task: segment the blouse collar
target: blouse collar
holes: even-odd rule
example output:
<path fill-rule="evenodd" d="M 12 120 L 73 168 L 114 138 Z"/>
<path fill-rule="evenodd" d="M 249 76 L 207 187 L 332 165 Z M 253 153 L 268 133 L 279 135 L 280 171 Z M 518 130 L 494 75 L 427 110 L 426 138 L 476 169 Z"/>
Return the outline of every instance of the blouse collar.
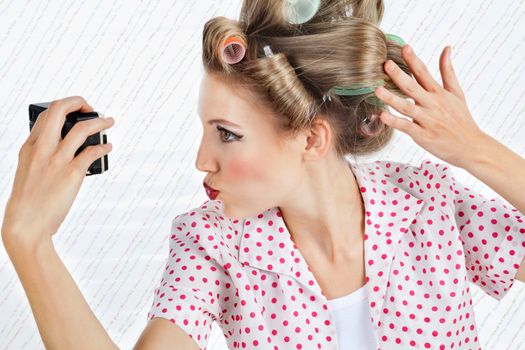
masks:
<path fill-rule="evenodd" d="M 365 271 L 370 309 L 376 331 L 381 323 L 381 315 L 392 264 L 396 249 L 401 240 L 401 236 L 409 231 L 409 227 L 419 213 L 424 203 L 422 199 L 406 191 L 401 184 L 411 177 L 402 177 L 402 163 L 389 163 L 379 164 L 380 160 L 360 165 L 349 163 L 358 183 L 365 208 Z M 278 207 L 274 207 L 266 210 L 258 215 L 241 220 L 242 231 L 240 235 L 238 260 L 242 263 L 259 269 L 289 276 L 314 292 L 327 304 L 327 300 L 304 258 L 292 240 Z M 387 215 L 395 205 L 399 208 L 391 215 Z"/>

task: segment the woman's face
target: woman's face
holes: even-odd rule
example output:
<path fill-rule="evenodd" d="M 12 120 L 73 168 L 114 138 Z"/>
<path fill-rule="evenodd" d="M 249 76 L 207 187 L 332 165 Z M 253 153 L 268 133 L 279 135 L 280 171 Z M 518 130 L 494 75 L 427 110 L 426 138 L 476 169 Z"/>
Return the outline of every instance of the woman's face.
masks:
<path fill-rule="evenodd" d="M 282 201 L 292 199 L 303 177 L 303 169 L 301 159 L 301 149 L 305 149 L 300 138 L 286 140 L 278 134 L 274 118 L 270 113 L 250 100 L 247 94 L 232 88 L 213 74 L 205 74 L 200 86 L 198 105 L 198 111 L 203 127 L 203 133 L 196 161 L 196 169 L 207 173 L 205 180 L 207 184 L 220 192 L 216 200 L 222 201 L 225 215 L 233 219 L 255 215 L 269 208 L 279 206 Z M 212 122 L 214 119 L 223 119 L 227 121 Z"/>

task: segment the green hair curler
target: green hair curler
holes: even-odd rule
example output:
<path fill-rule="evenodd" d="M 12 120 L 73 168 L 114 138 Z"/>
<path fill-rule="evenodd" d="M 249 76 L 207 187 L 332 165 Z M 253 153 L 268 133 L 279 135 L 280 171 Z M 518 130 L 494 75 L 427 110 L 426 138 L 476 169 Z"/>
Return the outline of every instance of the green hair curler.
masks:
<path fill-rule="evenodd" d="M 400 46 L 404 46 L 405 44 L 404 40 L 400 37 L 396 35 L 392 34 L 386 34 L 384 35 L 388 38 L 387 39 L 397 42 Z"/>
<path fill-rule="evenodd" d="M 302 24 L 307 22 L 315 16 L 320 7 L 320 0 L 287 0 L 285 3 L 284 16 L 287 21 L 292 24 Z"/>
<path fill-rule="evenodd" d="M 349 96 L 353 96 L 371 93 L 375 91 L 378 86 L 384 85 L 384 80 L 382 79 L 375 83 L 370 86 L 364 86 L 354 83 L 349 86 L 336 86 L 331 88 L 329 92 L 336 95 Z M 365 101 L 370 104 L 380 107 L 385 107 L 384 101 L 380 100 L 375 94 L 366 98 Z M 403 47 L 405 44 L 404 40 L 400 37 L 396 35 L 387 33 L 389 34 L 385 34 L 388 40 L 394 41 Z M 326 99 L 331 100 L 328 94 L 322 97 L 324 102 Z"/>

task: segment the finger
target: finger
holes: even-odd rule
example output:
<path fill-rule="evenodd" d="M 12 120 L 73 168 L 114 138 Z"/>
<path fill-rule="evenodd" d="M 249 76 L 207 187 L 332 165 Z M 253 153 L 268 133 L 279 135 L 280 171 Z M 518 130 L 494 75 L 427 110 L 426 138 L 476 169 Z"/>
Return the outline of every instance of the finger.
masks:
<path fill-rule="evenodd" d="M 39 136 L 41 127 L 45 118 L 45 114 L 47 113 L 47 109 L 45 110 L 39 114 L 36 120 L 26 141 L 25 144 L 32 145 L 33 145 L 36 140 Z"/>
<path fill-rule="evenodd" d="M 465 96 L 454 70 L 452 63 L 450 59 L 451 51 L 451 47 L 447 46 L 443 51 L 440 58 L 440 69 L 442 77 L 443 85 L 446 90 L 452 93 L 465 102 L 466 100 Z"/>
<path fill-rule="evenodd" d="M 387 104 L 394 108 L 397 111 L 401 113 L 406 116 L 410 117 L 416 121 L 420 123 L 423 118 L 424 118 L 424 114 L 420 106 L 418 106 L 404 98 L 399 97 L 382 86 L 379 86 L 375 91 L 376 96 Z"/>
<path fill-rule="evenodd" d="M 101 118 L 99 117 L 76 123 L 68 133 L 60 144 L 58 148 L 56 156 L 61 158 L 65 162 L 69 163 L 74 158 L 77 151 L 82 145 L 88 137 L 111 127 L 115 123 L 111 119 Z"/>
<path fill-rule="evenodd" d="M 87 147 L 74 158 L 70 165 L 74 172 L 78 172 L 84 176 L 91 165 L 98 159 L 109 153 L 112 149 L 111 142 L 106 144 L 92 145 Z"/>
<path fill-rule="evenodd" d="M 53 149 L 57 147 L 61 140 L 61 131 L 65 123 L 66 115 L 74 111 L 87 112 L 92 112 L 93 108 L 87 103 L 85 99 L 80 96 L 71 96 L 61 99 L 52 101 L 49 106 L 42 122 L 41 132 L 35 142 L 41 143 L 41 144 Z"/>
<path fill-rule="evenodd" d="M 380 119 L 387 125 L 399 130 L 409 135 L 413 139 L 418 138 L 418 135 L 422 134 L 423 130 L 420 126 L 413 122 L 403 118 L 399 117 L 393 115 L 383 111 L 380 115 Z"/>
<path fill-rule="evenodd" d="M 384 66 L 386 72 L 394 82 L 399 89 L 405 94 L 413 99 L 418 103 L 422 105 L 429 105 L 431 98 L 426 90 L 421 87 L 417 81 L 405 73 L 395 62 L 391 60 L 387 60 Z"/>
<path fill-rule="evenodd" d="M 421 59 L 420 60 L 409 45 L 405 45 L 402 49 L 403 56 L 415 78 L 420 85 L 428 92 L 436 92 L 442 89 L 441 85 L 436 81 L 434 79 L 426 66 Z"/>

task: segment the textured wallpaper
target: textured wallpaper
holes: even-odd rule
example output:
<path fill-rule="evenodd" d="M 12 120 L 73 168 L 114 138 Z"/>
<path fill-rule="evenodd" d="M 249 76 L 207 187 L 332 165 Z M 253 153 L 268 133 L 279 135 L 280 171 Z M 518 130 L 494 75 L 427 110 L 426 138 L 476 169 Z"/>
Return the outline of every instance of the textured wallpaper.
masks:
<path fill-rule="evenodd" d="M 236 18 L 241 6 L 240 0 L 62 1 L 26 1 L 4 0 L 0 2 L 0 198 L 2 213 L 11 189 L 19 149 L 29 134 L 28 105 L 75 95 L 83 96 L 96 110 L 116 119 L 116 124 L 106 132 L 114 148 L 109 155 L 109 169 L 105 174 L 87 177 L 66 219 L 53 239 L 58 252 L 95 314 L 121 349 L 131 349 L 146 325 L 148 312 L 167 257 L 171 221 L 177 215 L 199 205 L 208 199 L 201 185 L 205 175 L 194 167 L 202 129 L 196 110 L 201 69 L 201 37 L 203 25 L 209 18 L 220 15 Z M 525 3 L 521 1 L 390 0 L 385 2 L 386 8 L 381 26 L 384 32 L 400 35 L 426 63 L 436 80 L 441 81 L 438 65 L 439 55 L 446 45 L 452 45 L 452 60 L 473 116 L 481 128 L 520 155 L 525 156 Z M 518 280 L 507 296 L 499 304 L 472 285 L 472 293 L 480 339 L 484 349 L 518 349 L 525 340 L 525 290 Z M 22 286 L 3 247 L 0 251 L 0 349 L 44 349 L 43 344 Z M 395 139 L 383 150 L 369 159 L 390 159 L 418 165 L 423 158 L 435 158 L 414 143 L 409 136 L 396 131 Z M 494 196 L 493 191 L 462 169 L 454 168 L 458 179 L 481 193 Z M 227 349 L 219 327 L 215 325 L 208 349 Z"/>

